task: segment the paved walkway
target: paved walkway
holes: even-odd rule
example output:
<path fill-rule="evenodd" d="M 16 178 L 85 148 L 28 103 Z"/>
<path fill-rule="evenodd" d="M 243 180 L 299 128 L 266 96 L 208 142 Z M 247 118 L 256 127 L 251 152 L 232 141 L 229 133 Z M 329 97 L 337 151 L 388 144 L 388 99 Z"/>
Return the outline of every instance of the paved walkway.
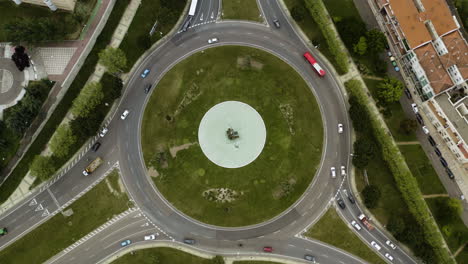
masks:
<path fill-rule="evenodd" d="M 449 197 L 449 195 L 447 194 L 432 194 L 428 195 L 423 195 L 423 198 L 430 198 L 445 197 Z"/>
<path fill-rule="evenodd" d="M 405 142 L 396 142 L 397 145 L 419 145 L 421 144 L 420 141 L 409 141 Z"/>

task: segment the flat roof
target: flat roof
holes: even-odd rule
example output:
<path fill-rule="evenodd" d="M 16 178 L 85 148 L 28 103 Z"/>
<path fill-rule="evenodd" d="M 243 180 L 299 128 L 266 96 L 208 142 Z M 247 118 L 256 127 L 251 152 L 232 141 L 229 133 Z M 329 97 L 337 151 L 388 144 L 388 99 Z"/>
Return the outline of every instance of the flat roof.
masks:
<path fill-rule="evenodd" d="M 425 45 L 414 50 L 418 58 L 420 64 L 424 70 L 431 86 L 436 94 L 438 94 L 443 91 L 446 90 L 454 85 L 445 67 L 437 53 L 431 43 Z"/>
<path fill-rule="evenodd" d="M 463 37 L 458 30 L 453 32 L 442 37 L 443 41 L 445 44 L 449 53 L 441 56 L 441 60 L 443 64 L 447 67 L 449 67 L 453 65 L 457 65 L 457 67 L 461 74 L 464 80 L 468 79 L 468 46 L 466 42 Z"/>
<path fill-rule="evenodd" d="M 468 98 L 463 99 L 465 100 L 458 101 L 456 105 L 452 105 L 446 92 L 440 95 L 434 98 L 435 99 L 444 112 L 444 113 L 450 121 L 455 127 L 459 136 L 466 142 L 468 142 L 468 124 L 464 118 L 457 111 L 456 107 L 463 103 L 468 106 Z"/>
<path fill-rule="evenodd" d="M 445 0 L 421 0 L 425 9 L 425 13 L 427 13 L 429 18 L 434 26 L 439 36 L 447 33 L 458 28 L 453 18 L 453 16 Z"/>

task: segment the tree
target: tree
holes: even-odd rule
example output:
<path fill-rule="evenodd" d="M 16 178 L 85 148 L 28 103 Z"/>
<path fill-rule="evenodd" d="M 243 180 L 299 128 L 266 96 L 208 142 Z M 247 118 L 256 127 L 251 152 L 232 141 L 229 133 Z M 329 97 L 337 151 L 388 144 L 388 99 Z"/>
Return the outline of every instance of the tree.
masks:
<path fill-rule="evenodd" d="M 378 205 L 378 201 L 379 201 L 381 195 L 380 191 L 376 185 L 368 185 L 363 189 L 362 193 L 364 200 L 364 204 L 370 209 L 374 208 Z"/>
<path fill-rule="evenodd" d="M 371 132 L 370 125 L 370 118 L 369 113 L 365 106 L 361 104 L 360 103 L 356 96 L 350 96 L 349 98 L 349 102 L 350 106 L 349 111 L 350 117 L 352 121 L 354 129 L 358 132 L 367 133 Z"/>
<path fill-rule="evenodd" d="M 360 37 L 365 36 L 366 32 L 366 26 L 362 20 L 354 18 L 355 17 L 347 17 L 343 19 L 336 23 L 337 29 L 343 41 L 348 48 L 349 49 L 351 49 L 355 43 L 359 41 Z"/>
<path fill-rule="evenodd" d="M 78 96 L 73 102 L 72 109 L 71 107 L 71 112 L 77 117 L 79 116 L 84 117 L 88 116 L 91 112 L 96 110 L 95 108 L 101 103 L 104 97 L 101 84 L 97 82 L 93 82 L 86 84 Z"/>
<path fill-rule="evenodd" d="M 377 96 L 379 100 L 382 104 L 387 104 L 398 101 L 401 96 L 403 92 L 403 83 L 397 79 L 393 78 L 385 78 L 382 82 L 378 84 L 377 89 L 378 87 Z"/>
<path fill-rule="evenodd" d="M 400 128 L 399 126 L 400 131 L 408 135 L 409 134 L 415 131 L 417 127 L 417 123 L 416 120 L 406 118 L 400 122 Z"/>
<path fill-rule="evenodd" d="M 367 41 L 365 37 L 360 37 L 359 41 L 353 46 L 353 50 L 356 54 L 361 55 L 361 56 L 365 54 L 367 50 Z"/>
<path fill-rule="evenodd" d="M 117 74 L 115 73 L 121 72 L 126 68 L 127 62 L 126 55 L 121 49 L 109 47 L 100 51 L 99 55 L 100 63 L 105 66 L 110 73 Z"/>
<path fill-rule="evenodd" d="M 369 161 L 373 159 L 375 155 L 375 144 L 371 139 L 367 137 L 361 136 L 354 142 L 353 146 L 354 152 L 352 161 L 354 166 L 355 166 L 360 169 L 362 169 L 366 167 L 369 162 Z"/>
<path fill-rule="evenodd" d="M 66 157 L 66 155 L 70 153 L 71 148 L 76 142 L 77 139 L 73 132 L 68 124 L 64 124 L 64 125 L 59 126 L 51 140 L 50 144 L 50 148 L 54 154 L 58 157 Z"/>
<path fill-rule="evenodd" d="M 387 40 L 384 33 L 376 29 L 372 29 L 372 30 L 367 31 L 366 35 L 367 41 L 368 46 L 370 53 L 376 55 L 384 50 L 385 50 L 385 45 L 387 42 Z"/>
<path fill-rule="evenodd" d="M 30 167 L 30 171 L 32 175 L 37 177 L 43 181 L 47 180 L 50 176 L 52 176 L 56 169 L 54 163 L 50 157 L 46 157 L 38 155 L 36 155 Z"/>
<path fill-rule="evenodd" d="M 307 15 L 307 11 L 304 5 L 304 3 L 298 3 L 300 4 L 296 4 L 291 10 L 291 15 L 295 21 L 300 22 L 304 20 L 304 19 Z"/>
<path fill-rule="evenodd" d="M 406 225 L 403 217 L 400 216 L 395 214 L 392 214 L 388 221 L 386 228 L 396 237 L 398 237 L 405 231 L 406 227 Z"/>
<path fill-rule="evenodd" d="M 213 264 L 224 264 L 225 262 L 223 257 L 218 255 L 214 257 L 213 260 Z"/>
<path fill-rule="evenodd" d="M 446 200 L 447 206 L 448 211 L 451 219 L 454 219 L 460 216 L 463 210 L 462 204 L 460 200 L 454 198 L 450 198 Z"/>
<path fill-rule="evenodd" d="M 17 19 L 5 24 L 3 27 L 6 35 L 6 38 L 10 41 L 18 43 L 21 42 L 28 42 L 26 43 L 38 42 L 48 40 L 57 40 L 63 38 L 65 34 L 64 25 L 60 23 L 57 23 L 51 19 L 47 17 L 40 17 L 42 18 L 28 19 Z"/>

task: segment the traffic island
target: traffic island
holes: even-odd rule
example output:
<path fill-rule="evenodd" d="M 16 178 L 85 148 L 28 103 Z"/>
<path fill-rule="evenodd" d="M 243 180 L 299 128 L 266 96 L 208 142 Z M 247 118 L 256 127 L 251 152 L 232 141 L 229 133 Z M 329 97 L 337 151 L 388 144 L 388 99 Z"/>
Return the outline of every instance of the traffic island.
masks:
<path fill-rule="evenodd" d="M 230 46 L 224 46 L 201 51 L 182 61 L 168 72 L 159 83 L 147 103 L 141 126 L 142 137 L 141 142 L 143 154 L 148 171 L 158 189 L 172 205 L 185 214 L 199 221 L 218 226 L 243 226 L 256 224 L 279 215 L 296 201 L 310 184 L 317 170 L 322 153 L 323 129 L 319 107 L 311 90 L 294 69 L 273 55 L 253 48 Z M 205 132 L 200 133 L 204 117 L 219 103 L 235 102 L 242 107 L 223 110 L 214 116 L 214 123 L 210 123 Z M 243 115 L 243 107 L 251 109 L 252 115 Z M 213 150 L 203 148 L 204 142 L 211 142 Z M 254 119 L 261 120 L 256 127 Z M 243 150 L 255 149 L 252 153 Z"/>

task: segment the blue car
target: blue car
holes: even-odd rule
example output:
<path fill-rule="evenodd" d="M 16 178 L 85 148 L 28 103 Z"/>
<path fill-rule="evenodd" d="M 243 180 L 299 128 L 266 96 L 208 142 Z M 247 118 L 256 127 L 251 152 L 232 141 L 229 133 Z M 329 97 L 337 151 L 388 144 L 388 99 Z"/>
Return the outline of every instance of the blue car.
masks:
<path fill-rule="evenodd" d="M 144 78 L 149 74 L 150 70 L 149 69 L 145 69 L 141 75 L 142 78 Z"/>
<path fill-rule="evenodd" d="M 127 240 L 129 239 L 123 241 L 119 244 L 123 247 L 128 246 L 130 243 L 131 245 L 131 240 Z"/>

